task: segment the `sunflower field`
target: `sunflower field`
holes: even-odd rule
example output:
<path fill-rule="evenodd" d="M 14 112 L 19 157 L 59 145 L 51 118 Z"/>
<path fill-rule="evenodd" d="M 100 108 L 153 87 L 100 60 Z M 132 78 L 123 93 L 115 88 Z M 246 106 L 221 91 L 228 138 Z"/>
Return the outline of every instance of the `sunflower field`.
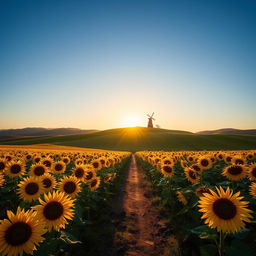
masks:
<path fill-rule="evenodd" d="M 108 213 L 103 211 L 109 210 L 115 189 L 129 161 L 130 152 L 106 151 L 80 152 L 52 151 L 18 150 L 1 150 L 0 155 L 0 241 L 0 255 L 16 256 L 21 255 L 81 255 L 86 249 L 87 255 L 96 250 L 99 237 L 99 231 L 108 233 L 107 227 L 101 228 Z"/>
<path fill-rule="evenodd" d="M 154 203 L 168 221 L 169 225 L 179 242 L 180 252 L 181 255 L 203 255 L 207 256 L 224 255 L 230 256 L 239 255 L 256 255 L 256 151 L 208 151 L 194 152 L 190 151 L 176 152 L 148 151 L 136 152 L 137 161 L 148 177 L 154 193 Z"/>

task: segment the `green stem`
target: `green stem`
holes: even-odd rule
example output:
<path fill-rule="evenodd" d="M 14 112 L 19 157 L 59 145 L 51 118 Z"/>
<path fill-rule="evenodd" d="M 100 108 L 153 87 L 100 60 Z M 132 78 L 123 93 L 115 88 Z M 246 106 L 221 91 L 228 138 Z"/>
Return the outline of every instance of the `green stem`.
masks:
<path fill-rule="evenodd" d="M 225 236 L 221 230 L 219 233 L 219 241 L 218 252 L 219 256 L 223 256 L 224 254 L 224 242 Z"/>

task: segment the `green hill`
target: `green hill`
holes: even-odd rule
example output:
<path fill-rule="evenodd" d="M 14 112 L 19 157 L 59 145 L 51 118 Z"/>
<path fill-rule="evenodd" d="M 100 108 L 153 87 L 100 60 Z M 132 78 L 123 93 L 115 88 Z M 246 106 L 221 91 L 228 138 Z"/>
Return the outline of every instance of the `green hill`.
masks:
<path fill-rule="evenodd" d="M 126 150 L 135 152 L 141 150 L 228 150 L 251 149 L 256 149 L 256 136 L 236 135 L 222 135 L 218 134 L 210 135 L 204 135 L 189 133 L 191 132 L 160 129 L 151 129 L 139 127 L 135 128 L 126 128 L 112 129 L 89 134 L 62 136 L 27 137 L 23 137 L 8 139 L 1 139 L 0 144 L 9 145 L 18 145 L 41 144 L 45 143 L 50 144 L 81 147 L 87 147 L 114 150 Z"/>

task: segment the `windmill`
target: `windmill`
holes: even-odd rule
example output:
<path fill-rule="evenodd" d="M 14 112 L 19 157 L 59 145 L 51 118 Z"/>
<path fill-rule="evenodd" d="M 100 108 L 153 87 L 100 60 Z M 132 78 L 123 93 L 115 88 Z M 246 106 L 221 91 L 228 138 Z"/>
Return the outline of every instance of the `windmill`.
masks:
<path fill-rule="evenodd" d="M 155 120 L 153 117 L 154 113 L 154 111 L 150 117 L 150 115 L 146 115 L 148 116 L 148 128 L 153 128 L 153 120 Z"/>

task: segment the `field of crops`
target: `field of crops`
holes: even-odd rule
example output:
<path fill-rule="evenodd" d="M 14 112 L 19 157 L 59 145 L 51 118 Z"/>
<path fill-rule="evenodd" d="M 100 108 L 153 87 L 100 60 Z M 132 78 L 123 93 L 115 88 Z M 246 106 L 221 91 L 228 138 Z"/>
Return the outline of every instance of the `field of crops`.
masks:
<path fill-rule="evenodd" d="M 102 227 L 102 223 L 106 223 L 109 206 L 113 197 L 114 191 L 129 159 L 130 153 L 126 152 L 89 150 L 85 151 L 57 150 L 17 149 L 13 148 L 0 150 L 0 205 L 1 209 L 0 216 L 0 255 L 7 255 L 11 256 L 22 255 L 81 255 L 86 251 L 88 255 L 97 255 L 97 244 L 102 234 L 107 239 L 103 232 L 110 233 Z"/>
<path fill-rule="evenodd" d="M 255 229 L 256 225 L 256 207 L 255 203 L 256 197 L 256 151 L 202 151 L 193 152 L 189 151 L 177 152 L 147 151 L 136 152 L 137 160 L 145 172 L 149 179 L 155 195 L 155 199 L 154 203 L 169 222 L 178 241 L 181 255 L 256 255 L 256 248 L 255 244 L 256 238 Z"/>

